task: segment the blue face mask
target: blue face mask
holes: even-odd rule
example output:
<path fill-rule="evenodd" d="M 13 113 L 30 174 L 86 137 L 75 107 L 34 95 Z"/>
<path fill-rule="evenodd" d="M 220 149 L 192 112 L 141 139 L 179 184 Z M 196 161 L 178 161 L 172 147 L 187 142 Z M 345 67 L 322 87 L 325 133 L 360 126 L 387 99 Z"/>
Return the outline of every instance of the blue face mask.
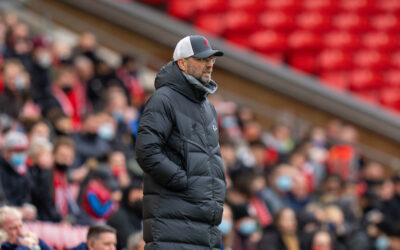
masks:
<path fill-rule="evenodd" d="M 292 186 L 292 178 L 290 176 L 284 175 L 282 175 L 277 178 L 276 183 L 277 187 L 282 191 L 286 192 L 290 190 Z"/>
<path fill-rule="evenodd" d="M 17 90 L 21 90 L 25 89 L 25 81 L 23 75 L 20 75 L 16 77 L 15 82 L 15 87 Z"/>
<path fill-rule="evenodd" d="M 111 140 L 114 136 L 115 133 L 114 128 L 111 123 L 107 123 L 100 126 L 98 132 L 99 137 L 106 140 Z"/>
<path fill-rule="evenodd" d="M 225 235 L 227 234 L 231 231 L 232 227 L 232 221 L 224 220 L 222 220 L 220 225 L 218 226 L 224 236 Z"/>
<path fill-rule="evenodd" d="M 11 161 L 10 163 L 14 166 L 18 166 L 25 165 L 26 159 L 26 154 L 24 153 L 13 153 L 10 160 Z"/>
<path fill-rule="evenodd" d="M 257 230 L 257 223 L 253 220 L 250 220 L 242 222 L 239 228 L 239 232 L 243 235 L 247 236 L 253 233 Z"/>
<path fill-rule="evenodd" d="M 375 245 L 376 249 L 381 250 L 385 250 L 389 249 L 389 243 L 387 237 L 383 236 L 379 236 L 375 241 Z"/>

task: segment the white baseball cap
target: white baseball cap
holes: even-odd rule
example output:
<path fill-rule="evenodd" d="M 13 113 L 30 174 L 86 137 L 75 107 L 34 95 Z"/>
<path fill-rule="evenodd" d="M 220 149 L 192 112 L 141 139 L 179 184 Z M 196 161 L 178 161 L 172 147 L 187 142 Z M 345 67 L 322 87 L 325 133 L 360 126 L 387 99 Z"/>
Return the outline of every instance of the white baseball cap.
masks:
<path fill-rule="evenodd" d="M 192 36 L 187 36 L 180 40 L 177 44 L 173 54 L 173 60 L 175 61 L 181 58 L 195 57 L 196 58 L 206 58 L 212 56 L 223 56 L 223 52 L 219 50 L 213 50 L 210 44 L 206 38 L 202 36 L 198 35 L 190 35 Z"/>

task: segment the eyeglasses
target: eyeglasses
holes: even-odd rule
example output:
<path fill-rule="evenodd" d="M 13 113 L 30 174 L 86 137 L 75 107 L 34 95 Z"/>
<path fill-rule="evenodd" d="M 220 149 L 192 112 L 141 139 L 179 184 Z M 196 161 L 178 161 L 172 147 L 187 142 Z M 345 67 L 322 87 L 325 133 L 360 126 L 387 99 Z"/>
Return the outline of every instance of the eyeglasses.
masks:
<path fill-rule="evenodd" d="M 203 63 L 207 63 L 212 62 L 210 63 L 215 64 L 216 60 L 216 57 L 214 56 L 209 56 L 211 57 L 203 58 L 199 58 L 191 57 L 194 59 Z"/>

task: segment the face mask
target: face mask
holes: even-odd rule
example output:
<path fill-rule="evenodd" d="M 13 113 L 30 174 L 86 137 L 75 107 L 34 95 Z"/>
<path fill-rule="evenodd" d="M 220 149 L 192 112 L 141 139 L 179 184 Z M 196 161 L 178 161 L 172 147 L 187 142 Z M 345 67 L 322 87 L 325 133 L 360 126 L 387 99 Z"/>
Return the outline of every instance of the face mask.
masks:
<path fill-rule="evenodd" d="M 15 88 L 18 90 L 24 90 L 25 88 L 25 80 L 23 76 L 21 75 L 20 75 L 16 77 L 15 82 Z"/>
<path fill-rule="evenodd" d="M 239 228 L 239 232 L 243 235 L 247 236 L 253 233 L 257 230 L 257 225 L 255 221 L 251 220 L 247 221 L 242 222 Z"/>
<path fill-rule="evenodd" d="M 118 111 L 114 111 L 113 113 L 112 111 L 112 115 L 116 121 L 117 120 L 119 122 L 123 121 L 123 116 L 122 112 Z"/>
<path fill-rule="evenodd" d="M 286 192 L 290 190 L 292 185 L 292 178 L 290 176 L 284 175 L 282 175 L 277 178 L 276 183 L 277 187 L 282 191 Z"/>
<path fill-rule="evenodd" d="M 221 231 L 223 235 L 225 235 L 229 233 L 231 231 L 232 227 L 232 221 L 224 220 L 222 220 L 220 225 L 218 227 Z"/>
<path fill-rule="evenodd" d="M 25 165 L 26 159 L 26 154 L 24 153 L 13 153 L 10 160 L 12 165 L 14 166 L 18 166 Z"/>
<path fill-rule="evenodd" d="M 383 236 L 379 236 L 375 241 L 375 245 L 376 249 L 380 250 L 384 250 L 389 249 L 389 243 L 387 237 Z"/>
<path fill-rule="evenodd" d="M 137 200 L 135 201 L 130 205 L 134 213 L 140 218 L 144 217 L 143 216 L 143 204 L 142 200 Z"/>
<path fill-rule="evenodd" d="M 68 167 L 70 166 L 66 164 L 56 163 L 55 164 L 56 169 L 57 169 L 63 172 L 67 171 Z"/>
<path fill-rule="evenodd" d="M 63 92 L 67 94 L 71 92 L 72 88 L 71 86 L 63 86 L 60 88 L 64 91 Z"/>
<path fill-rule="evenodd" d="M 49 53 L 43 53 L 38 56 L 38 63 L 41 67 L 46 68 L 47 68 L 51 65 L 52 61 L 51 54 Z"/>
<path fill-rule="evenodd" d="M 101 125 L 98 131 L 98 136 L 106 140 L 111 140 L 114 136 L 115 133 L 114 128 L 112 125 L 112 124 L 107 123 L 102 125 Z"/>

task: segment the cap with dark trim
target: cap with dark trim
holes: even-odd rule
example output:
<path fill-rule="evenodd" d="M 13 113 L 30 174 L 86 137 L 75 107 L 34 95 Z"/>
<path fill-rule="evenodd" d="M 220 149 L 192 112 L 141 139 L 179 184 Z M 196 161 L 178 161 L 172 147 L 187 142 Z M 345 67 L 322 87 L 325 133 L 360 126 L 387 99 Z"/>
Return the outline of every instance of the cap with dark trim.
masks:
<path fill-rule="evenodd" d="M 190 35 L 192 36 L 187 36 L 182 39 L 178 42 L 174 51 L 173 57 L 174 61 L 175 61 L 181 58 L 195 57 L 196 58 L 206 58 L 212 56 L 223 56 L 223 52 L 219 50 L 213 50 L 209 42 L 205 37 L 198 35 Z"/>

